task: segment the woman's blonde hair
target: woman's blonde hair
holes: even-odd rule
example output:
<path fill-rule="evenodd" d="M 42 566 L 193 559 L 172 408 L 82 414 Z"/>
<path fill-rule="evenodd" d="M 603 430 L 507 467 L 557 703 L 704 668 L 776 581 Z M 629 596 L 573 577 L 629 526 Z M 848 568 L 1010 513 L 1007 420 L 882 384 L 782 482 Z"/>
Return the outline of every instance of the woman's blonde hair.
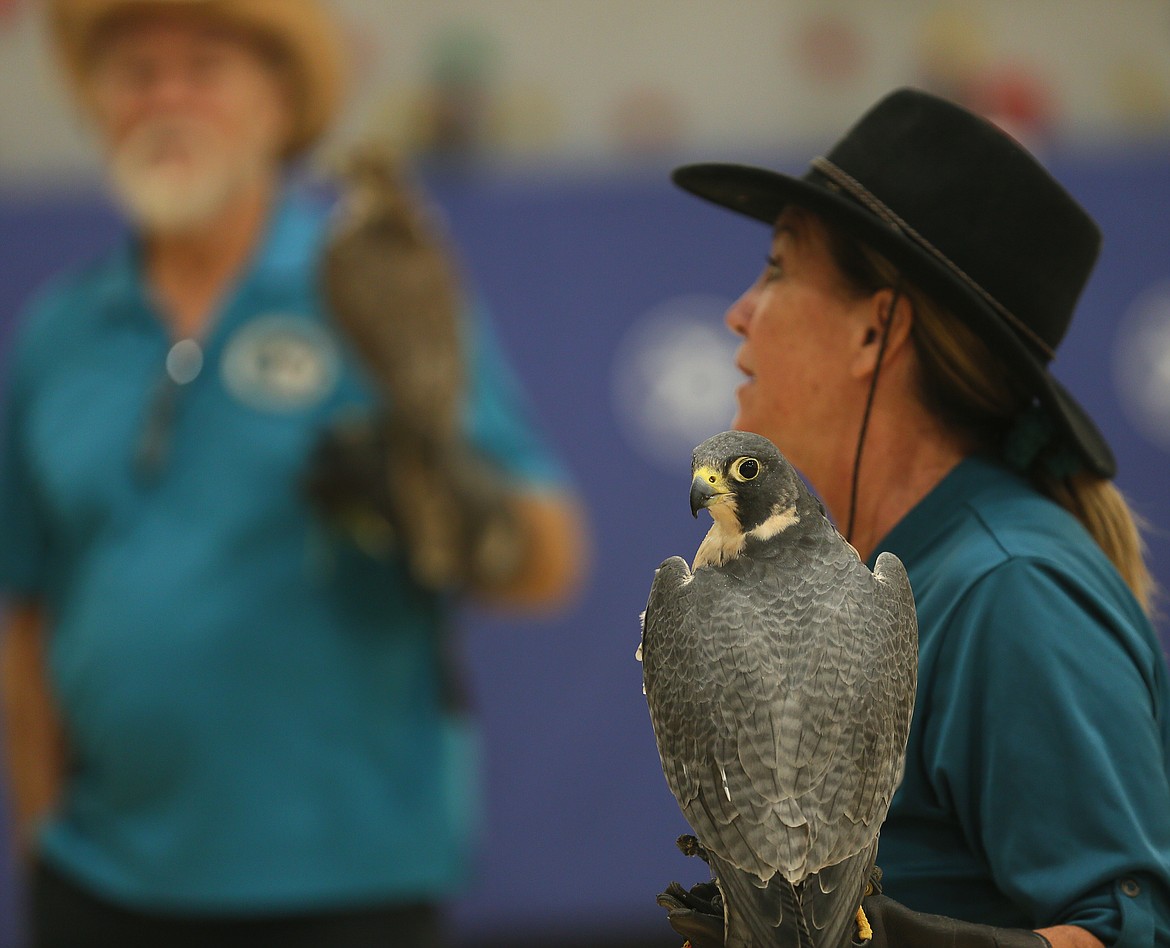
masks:
<path fill-rule="evenodd" d="M 923 401 L 947 425 L 959 431 L 981 449 L 1002 456 L 1009 454 L 1009 443 L 1022 416 L 1033 408 L 1033 396 L 971 328 L 902 278 L 890 261 L 826 222 L 830 252 L 850 287 L 861 294 L 897 284 L 914 309 L 912 336 L 919 363 L 919 380 Z M 1146 563 L 1141 530 L 1144 526 L 1113 482 L 1075 465 L 1051 463 L 1061 450 L 1058 446 L 1055 452 L 1030 452 L 1021 465 L 1037 490 L 1071 512 L 1080 521 L 1120 573 L 1147 614 L 1152 613 L 1156 584 Z"/>

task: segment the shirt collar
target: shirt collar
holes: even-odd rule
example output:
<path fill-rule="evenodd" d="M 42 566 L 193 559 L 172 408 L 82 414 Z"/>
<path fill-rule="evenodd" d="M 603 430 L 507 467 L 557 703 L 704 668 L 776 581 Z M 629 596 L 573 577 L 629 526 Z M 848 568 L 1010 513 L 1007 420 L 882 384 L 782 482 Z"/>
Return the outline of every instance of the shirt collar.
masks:
<path fill-rule="evenodd" d="M 1004 466 L 987 457 L 972 455 L 961 461 L 880 540 L 870 557 L 869 564 L 871 569 L 881 551 L 892 551 L 904 561 L 916 559 L 925 553 L 938 537 L 948 532 L 965 514 L 965 508 L 976 495 L 995 485 L 1011 481 L 1019 484 L 1020 478 Z"/>

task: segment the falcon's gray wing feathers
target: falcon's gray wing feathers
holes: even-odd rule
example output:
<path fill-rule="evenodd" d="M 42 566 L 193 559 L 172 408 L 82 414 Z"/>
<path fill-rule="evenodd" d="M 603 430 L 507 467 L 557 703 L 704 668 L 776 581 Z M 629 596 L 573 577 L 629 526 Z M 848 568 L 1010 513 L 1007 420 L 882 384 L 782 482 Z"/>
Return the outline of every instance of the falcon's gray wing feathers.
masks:
<path fill-rule="evenodd" d="M 699 776 L 706 749 L 716 739 L 711 705 L 694 680 L 697 669 L 695 640 L 699 627 L 691 613 L 692 605 L 688 589 L 694 578 L 685 560 L 676 556 L 664 561 L 656 571 L 643 621 L 643 652 L 644 678 L 647 688 L 654 688 L 658 697 L 650 702 L 652 722 L 658 744 L 662 766 L 670 789 L 685 810 L 698 796 Z M 675 628 L 688 629 L 691 635 L 655 634 Z"/>
<path fill-rule="evenodd" d="M 763 564 L 744 559 L 740 575 L 704 568 L 691 575 L 681 558 L 670 572 L 657 575 L 646 614 L 646 675 L 666 779 L 702 843 L 763 881 L 778 871 L 794 882 L 867 848 L 877 832 L 896 783 L 912 703 L 916 645 L 911 598 L 900 564 L 876 578 L 846 546 L 832 544 L 821 561 L 823 580 L 803 583 L 800 562 Z M 865 635 L 834 634 L 831 625 L 866 629 Z M 893 761 L 886 769 L 871 773 L 866 760 Z M 838 826 L 836 807 L 844 809 L 849 822 Z"/>

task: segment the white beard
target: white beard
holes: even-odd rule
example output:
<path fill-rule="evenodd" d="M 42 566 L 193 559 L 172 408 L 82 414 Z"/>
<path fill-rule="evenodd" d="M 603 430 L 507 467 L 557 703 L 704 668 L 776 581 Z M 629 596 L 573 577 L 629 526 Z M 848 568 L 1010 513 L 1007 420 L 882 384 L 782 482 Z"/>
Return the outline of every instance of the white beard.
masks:
<path fill-rule="evenodd" d="M 227 144 L 207 124 L 187 118 L 168 117 L 146 120 L 134 129 L 112 155 L 110 173 L 114 194 L 132 221 L 151 233 L 160 234 L 184 233 L 206 224 L 222 211 L 240 190 L 263 173 L 269 159 L 261 150 L 242 142 L 235 146 Z"/>

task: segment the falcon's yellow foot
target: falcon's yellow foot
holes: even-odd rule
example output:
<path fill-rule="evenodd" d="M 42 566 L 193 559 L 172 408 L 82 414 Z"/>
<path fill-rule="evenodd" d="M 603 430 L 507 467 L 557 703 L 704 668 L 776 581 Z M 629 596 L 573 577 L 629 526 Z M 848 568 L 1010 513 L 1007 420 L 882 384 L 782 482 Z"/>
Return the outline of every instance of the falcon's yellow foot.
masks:
<path fill-rule="evenodd" d="M 873 931 L 863 908 L 859 906 L 855 919 L 858 931 L 858 942 L 865 943 L 871 941 L 873 937 Z"/>

